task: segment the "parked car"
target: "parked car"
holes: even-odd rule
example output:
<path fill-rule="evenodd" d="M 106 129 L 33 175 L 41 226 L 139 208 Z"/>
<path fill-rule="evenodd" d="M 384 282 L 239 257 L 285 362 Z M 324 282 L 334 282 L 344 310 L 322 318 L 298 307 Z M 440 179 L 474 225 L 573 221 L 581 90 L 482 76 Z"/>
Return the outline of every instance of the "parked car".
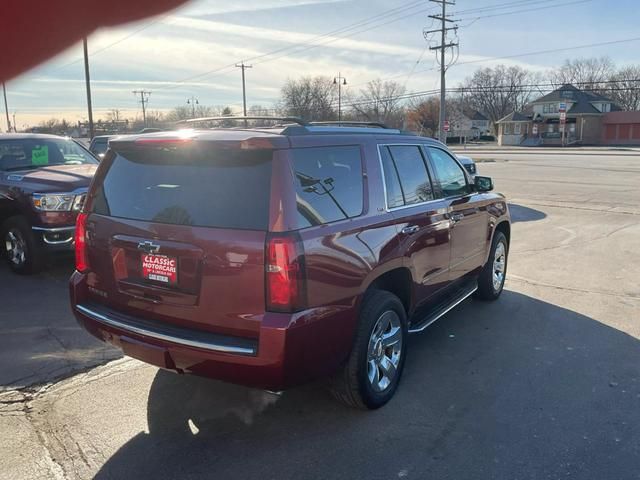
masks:
<path fill-rule="evenodd" d="M 456 157 L 460 163 L 467 171 L 470 177 L 473 179 L 477 173 L 476 165 L 472 158 L 467 156 L 456 154 Z"/>
<path fill-rule="evenodd" d="M 89 146 L 89 150 L 97 157 L 102 160 L 108 148 L 108 143 L 109 139 L 115 137 L 112 135 L 100 135 L 98 136 L 94 136 L 91 141 Z"/>
<path fill-rule="evenodd" d="M 388 128 L 312 125 L 301 122 L 272 128 L 195 130 L 115 138 L 97 173 L 76 229 L 76 271 L 70 279 L 71 302 L 77 319 L 93 335 L 120 348 L 128 355 L 169 370 L 200 375 L 270 390 L 280 390 L 316 378 L 329 376 L 335 396 L 350 405 L 371 409 L 384 405 L 396 391 L 408 349 L 407 334 L 421 331 L 472 294 L 483 300 L 496 300 L 504 287 L 510 236 L 510 219 L 505 197 L 494 193 L 491 178 L 477 176 L 474 182 L 444 144 Z"/>
<path fill-rule="evenodd" d="M 96 169 L 98 162 L 92 154 L 71 139 L 51 135 L 35 134 L 0 134 L 0 237 L 4 255 L 11 269 L 17 273 L 34 273 L 41 269 L 46 255 L 51 252 L 72 252 L 74 248 L 74 236 L 76 216 L 82 207 L 87 189 Z"/>

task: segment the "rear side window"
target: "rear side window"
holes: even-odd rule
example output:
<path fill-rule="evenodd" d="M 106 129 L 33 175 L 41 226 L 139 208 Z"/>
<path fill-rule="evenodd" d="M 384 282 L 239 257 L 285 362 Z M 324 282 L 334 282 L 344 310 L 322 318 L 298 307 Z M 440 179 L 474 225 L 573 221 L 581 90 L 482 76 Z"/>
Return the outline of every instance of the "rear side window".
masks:
<path fill-rule="evenodd" d="M 291 150 L 296 195 L 298 228 L 303 228 L 355 217 L 360 215 L 363 210 L 363 174 L 360 148 L 356 146 L 333 146 L 296 149 Z"/>
<path fill-rule="evenodd" d="M 432 186 L 422 154 L 419 146 L 409 145 L 381 147 L 381 151 L 387 194 L 387 204 L 389 208 L 393 208 L 422 203 L 434 199 Z"/>
<path fill-rule="evenodd" d="M 447 197 L 463 195 L 469 193 L 469 188 L 466 181 L 466 177 L 462 169 L 456 161 L 447 153 L 442 149 L 431 147 L 427 147 L 430 156 L 433 164 L 434 172 L 435 176 L 441 187 L 443 196 Z"/>
<path fill-rule="evenodd" d="M 98 185 L 93 198 L 92 212 L 107 216 L 177 225 L 263 230 L 268 229 L 272 151 L 247 151 L 194 147 L 135 148 L 119 151 L 112 160 L 102 183 Z"/>

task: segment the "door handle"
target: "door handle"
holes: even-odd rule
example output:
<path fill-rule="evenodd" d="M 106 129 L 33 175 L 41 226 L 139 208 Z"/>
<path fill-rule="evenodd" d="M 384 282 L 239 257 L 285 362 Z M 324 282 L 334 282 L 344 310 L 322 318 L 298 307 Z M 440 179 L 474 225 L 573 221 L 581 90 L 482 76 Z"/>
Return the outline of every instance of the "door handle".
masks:
<path fill-rule="evenodd" d="M 403 228 L 401 231 L 404 234 L 412 234 L 417 232 L 420 228 L 420 227 L 416 225 L 411 225 L 413 226 L 408 226 Z"/>
<path fill-rule="evenodd" d="M 456 223 L 460 221 L 464 218 L 464 214 L 460 213 L 455 213 L 450 215 L 450 220 L 454 223 Z"/>

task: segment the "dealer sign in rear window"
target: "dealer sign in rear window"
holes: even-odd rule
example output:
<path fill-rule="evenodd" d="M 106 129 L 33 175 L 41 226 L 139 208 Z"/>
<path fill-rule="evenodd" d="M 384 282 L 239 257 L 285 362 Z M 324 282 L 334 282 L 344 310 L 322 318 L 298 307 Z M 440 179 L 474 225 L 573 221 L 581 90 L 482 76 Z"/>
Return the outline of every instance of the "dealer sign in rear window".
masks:
<path fill-rule="evenodd" d="M 162 255 L 148 254 L 142 254 L 142 272 L 143 278 L 154 281 L 161 282 L 167 284 L 177 284 L 177 258 Z"/>

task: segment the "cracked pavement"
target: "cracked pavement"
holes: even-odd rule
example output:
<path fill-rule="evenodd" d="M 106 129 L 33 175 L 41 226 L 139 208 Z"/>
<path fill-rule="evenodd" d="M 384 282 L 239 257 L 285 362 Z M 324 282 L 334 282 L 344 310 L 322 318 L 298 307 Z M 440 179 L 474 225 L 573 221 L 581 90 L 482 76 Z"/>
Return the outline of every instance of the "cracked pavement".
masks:
<path fill-rule="evenodd" d="M 277 395 L 193 377 L 175 375 L 123 357 L 78 329 L 67 307 L 66 277 L 71 270 L 62 261 L 37 278 L 14 277 L 0 266 L 0 357 L 3 367 L 0 378 L 0 479 L 223 478 L 355 478 L 554 479 L 562 477 L 640 479 L 640 284 L 637 278 L 640 267 L 640 154 L 531 153 L 502 152 L 468 152 L 475 158 L 499 161 L 478 163 L 479 172 L 493 177 L 498 190 L 508 195 L 514 220 L 506 291 L 498 302 L 488 304 L 466 301 L 422 334 L 411 338 L 404 379 L 395 399 L 383 409 L 366 413 L 347 409 L 334 402 L 320 385 L 310 385 Z"/>

